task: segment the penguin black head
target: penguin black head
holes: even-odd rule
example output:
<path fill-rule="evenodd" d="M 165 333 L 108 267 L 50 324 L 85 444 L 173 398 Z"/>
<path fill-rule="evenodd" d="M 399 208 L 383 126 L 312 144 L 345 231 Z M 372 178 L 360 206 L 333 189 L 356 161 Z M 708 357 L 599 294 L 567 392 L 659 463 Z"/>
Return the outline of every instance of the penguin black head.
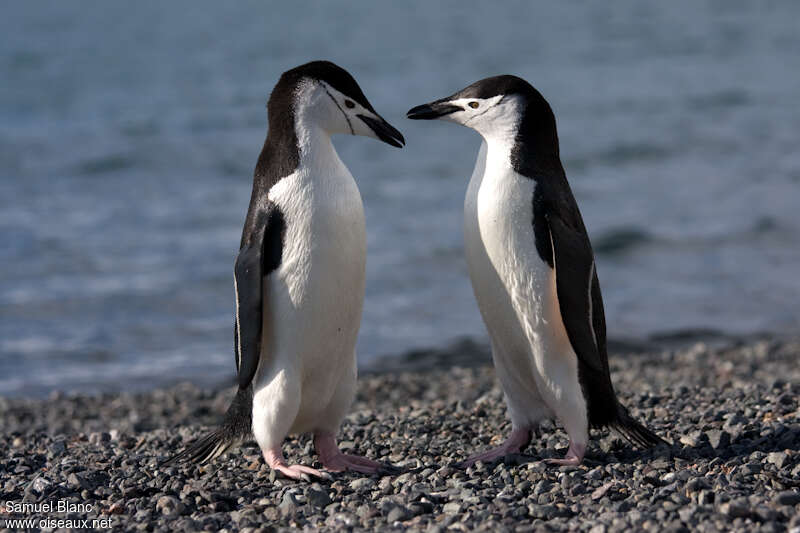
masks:
<path fill-rule="evenodd" d="M 524 79 L 511 75 L 501 75 L 480 80 L 449 96 L 412 108 L 407 114 L 408 119 L 423 120 L 441 119 L 463 125 L 476 130 L 485 138 L 509 136 L 515 138 L 519 143 L 521 132 L 537 143 L 554 144 L 557 152 L 557 138 L 553 113 L 549 105 L 542 95 Z"/>
<path fill-rule="evenodd" d="M 344 69 L 329 61 L 314 61 L 294 68 L 282 74 L 269 99 L 268 106 L 271 127 L 287 120 L 293 115 L 300 123 L 301 127 L 313 128 L 317 126 L 330 134 L 343 133 L 376 138 L 393 146 L 402 147 L 405 142 L 401 133 L 382 118 L 374 109 L 353 77 Z"/>

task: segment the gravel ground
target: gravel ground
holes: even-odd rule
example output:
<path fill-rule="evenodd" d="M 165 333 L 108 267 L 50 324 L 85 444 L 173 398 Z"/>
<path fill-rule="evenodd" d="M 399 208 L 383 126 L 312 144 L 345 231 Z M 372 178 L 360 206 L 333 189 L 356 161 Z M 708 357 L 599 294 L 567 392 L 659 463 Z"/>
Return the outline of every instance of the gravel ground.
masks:
<path fill-rule="evenodd" d="M 418 370 L 367 375 L 361 378 L 358 397 L 339 434 L 341 446 L 406 468 L 405 473 L 381 478 L 342 473 L 314 483 L 285 480 L 266 468 L 255 444 L 248 444 L 205 467 L 190 465 L 159 469 L 158 462 L 219 421 L 234 390 L 208 391 L 186 384 L 142 394 L 81 396 L 56 393 L 45 399 L 0 399 L 0 510 L 10 517 L 55 520 L 104 519 L 116 529 L 168 530 L 339 529 L 489 530 L 494 531 L 667 531 L 800 531 L 800 342 L 758 339 L 712 347 L 702 343 L 635 354 L 616 352 L 611 361 L 614 383 L 634 415 L 675 444 L 648 452 L 636 451 L 607 431 L 595 431 L 584 466 L 551 468 L 538 460 L 565 454 L 566 434 L 552 423 L 542 426 L 525 455 L 460 471 L 449 465 L 475 451 L 498 443 L 509 429 L 501 394 L 484 350 L 470 343 L 455 346 L 452 353 L 412 354 L 406 362 Z M 287 439 L 284 448 L 289 460 L 317 465 L 308 437 Z M 20 509 L 20 505 L 49 501 L 57 510 Z M 90 506 L 70 512 L 56 511 L 68 502 Z"/>

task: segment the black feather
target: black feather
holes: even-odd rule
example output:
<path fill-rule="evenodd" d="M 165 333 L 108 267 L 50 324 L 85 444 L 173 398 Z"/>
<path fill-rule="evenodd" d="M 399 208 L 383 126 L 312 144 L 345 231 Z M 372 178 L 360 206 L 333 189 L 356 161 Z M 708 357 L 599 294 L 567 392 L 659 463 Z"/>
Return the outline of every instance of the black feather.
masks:
<path fill-rule="evenodd" d="M 632 444 L 640 448 L 645 449 L 668 443 L 649 429 L 634 419 L 625 408 L 619 405 L 617 419 L 609 425 L 628 441 Z"/>
<path fill-rule="evenodd" d="M 249 438 L 252 432 L 252 403 L 253 399 L 252 386 L 245 389 L 239 389 L 226 414 L 224 423 L 216 430 L 196 440 L 179 453 L 162 462 L 159 466 L 165 466 L 179 462 L 192 462 L 202 464 L 214 459 Z"/>

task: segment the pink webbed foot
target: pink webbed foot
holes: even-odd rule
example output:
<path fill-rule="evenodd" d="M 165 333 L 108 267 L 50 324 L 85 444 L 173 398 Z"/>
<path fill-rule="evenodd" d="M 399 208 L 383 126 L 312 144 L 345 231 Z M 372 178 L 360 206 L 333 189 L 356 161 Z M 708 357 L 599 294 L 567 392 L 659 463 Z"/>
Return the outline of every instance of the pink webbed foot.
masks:
<path fill-rule="evenodd" d="M 280 446 L 279 446 L 263 452 L 264 458 L 270 468 L 281 473 L 288 478 L 308 481 L 311 476 L 319 478 L 325 477 L 325 474 L 316 469 L 302 465 L 288 465 L 283 456 Z"/>
<path fill-rule="evenodd" d="M 390 474 L 399 472 L 398 468 L 393 466 L 380 463 L 361 456 L 342 453 L 336 444 L 334 436 L 330 433 L 325 432 L 323 433 L 316 433 L 314 437 L 314 445 L 322 463 L 323 467 L 332 472 L 354 471 L 364 474 Z"/>
<path fill-rule="evenodd" d="M 514 429 L 508 439 L 501 446 L 471 456 L 466 460 L 454 465 L 459 468 L 467 468 L 473 465 L 477 462 L 491 462 L 510 454 L 514 454 L 518 453 L 530 443 L 531 437 L 531 428 Z"/>
<path fill-rule="evenodd" d="M 570 440 L 570 444 L 567 453 L 563 459 L 548 459 L 544 462 L 554 465 L 559 465 L 576 466 L 582 463 L 586 449 L 586 444 L 578 444 Z"/>

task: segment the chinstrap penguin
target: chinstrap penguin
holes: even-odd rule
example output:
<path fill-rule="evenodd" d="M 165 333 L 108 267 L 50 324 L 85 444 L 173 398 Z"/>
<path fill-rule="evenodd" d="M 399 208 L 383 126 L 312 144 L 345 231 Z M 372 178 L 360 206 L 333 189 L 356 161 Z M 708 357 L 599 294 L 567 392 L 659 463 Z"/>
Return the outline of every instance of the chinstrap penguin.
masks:
<path fill-rule="evenodd" d="M 491 461 L 511 453 L 518 453 L 530 443 L 532 430 L 543 418 L 559 418 L 570 438 L 566 458 L 548 461 L 557 464 L 578 464 L 583 460 L 591 427 L 614 427 L 631 443 L 648 448 L 664 441 L 632 418 L 616 397 L 609 374 L 603 305 L 592 249 L 584 224 L 561 163 L 554 113 L 542 95 L 523 79 L 508 75 L 483 79 L 450 96 L 409 110 L 409 119 L 442 119 L 475 129 L 483 139 L 464 203 L 464 232 L 466 261 L 478 305 L 489 334 L 494 365 L 504 392 L 513 433 L 500 447 L 472 456 L 461 464 L 466 467 L 478 461 Z"/>
<path fill-rule="evenodd" d="M 361 318 L 365 286 L 366 237 L 362 200 L 356 183 L 331 143 L 331 134 L 342 133 L 376 138 L 398 148 L 405 144 L 403 136 L 375 111 L 350 73 L 328 61 L 314 61 L 283 73 L 268 100 L 268 133 L 254 172 L 253 188 L 234 271 L 236 310 L 234 335 L 238 390 L 221 427 L 169 460 L 209 461 L 253 435 L 268 465 L 291 478 L 322 477 L 320 470 L 302 465 L 287 465 L 281 445 L 288 434 L 313 432 L 315 448 L 325 469 L 332 471 L 354 470 L 363 473 L 387 472 L 391 468 L 363 457 L 341 453 L 334 436 L 354 397 L 356 384 L 356 340 Z"/>

